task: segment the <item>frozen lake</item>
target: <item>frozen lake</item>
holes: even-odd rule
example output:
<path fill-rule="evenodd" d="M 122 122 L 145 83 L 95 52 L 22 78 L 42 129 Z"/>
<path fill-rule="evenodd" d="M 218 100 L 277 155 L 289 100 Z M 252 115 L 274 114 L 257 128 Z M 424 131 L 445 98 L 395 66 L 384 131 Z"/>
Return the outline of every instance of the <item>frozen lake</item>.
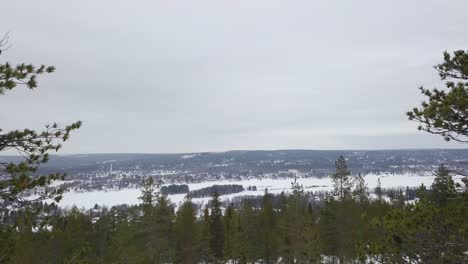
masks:
<path fill-rule="evenodd" d="M 140 203 L 138 198 L 141 194 L 140 189 L 128 189 L 84 192 L 68 192 L 63 195 L 63 198 L 58 205 L 65 208 L 75 206 L 87 209 L 92 207 L 96 204 L 110 207 L 115 205 L 124 204 L 134 205 Z M 245 189 L 249 186 L 257 186 L 257 191 L 245 191 L 233 194 L 221 196 L 221 200 L 238 196 L 253 195 L 263 195 L 266 188 L 269 193 L 281 193 L 282 191 L 291 192 L 291 184 L 294 180 L 293 178 L 281 179 L 255 178 L 257 179 L 248 179 L 240 181 L 211 181 L 199 183 L 187 183 L 191 191 L 214 185 L 231 184 L 236 184 L 243 185 Z M 380 177 L 381 183 L 383 188 L 396 187 L 406 188 L 406 186 L 411 187 L 416 187 L 423 184 L 428 187 L 432 184 L 434 177 L 431 172 L 426 174 L 369 174 L 364 177 L 368 187 L 373 190 L 377 185 L 377 181 Z M 328 177 L 326 178 L 298 178 L 297 182 L 303 186 L 306 191 L 332 190 L 332 180 Z M 183 202 L 185 194 L 179 194 L 175 195 L 169 195 L 170 200 L 177 205 Z M 204 203 L 211 198 L 208 197 L 204 198 L 196 198 L 191 200 L 198 203 Z M 455 176 L 454 181 L 459 182 L 462 176 Z"/>

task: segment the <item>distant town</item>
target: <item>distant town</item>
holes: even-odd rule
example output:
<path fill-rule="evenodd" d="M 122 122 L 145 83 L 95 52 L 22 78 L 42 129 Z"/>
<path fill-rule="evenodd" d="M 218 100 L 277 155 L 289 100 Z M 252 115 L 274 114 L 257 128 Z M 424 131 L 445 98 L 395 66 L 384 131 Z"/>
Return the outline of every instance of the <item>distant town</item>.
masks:
<path fill-rule="evenodd" d="M 251 151 L 233 151 L 214 153 L 158 154 L 100 154 L 78 155 L 56 155 L 51 157 L 50 162 L 41 166 L 37 173 L 44 173 L 57 172 L 66 173 L 66 180 L 58 183 L 67 191 L 75 191 L 82 192 L 98 190 L 117 190 L 125 188 L 139 188 L 142 180 L 150 176 L 166 184 L 195 183 L 224 180 L 237 181 L 259 178 L 277 179 L 292 178 L 319 178 L 328 177 L 333 170 L 335 161 L 338 156 L 342 155 L 346 158 L 352 173 L 365 175 L 370 173 L 391 175 L 407 173 L 416 174 L 431 174 L 441 163 L 460 173 L 468 170 L 468 150 L 463 149 L 457 150 L 430 149 L 432 150 L 389 150 L 367 151 L 337 151 L 303 150 Z M 14 161 L 20 157 L 8 156 L 0 156 L 0 161 Z"/>

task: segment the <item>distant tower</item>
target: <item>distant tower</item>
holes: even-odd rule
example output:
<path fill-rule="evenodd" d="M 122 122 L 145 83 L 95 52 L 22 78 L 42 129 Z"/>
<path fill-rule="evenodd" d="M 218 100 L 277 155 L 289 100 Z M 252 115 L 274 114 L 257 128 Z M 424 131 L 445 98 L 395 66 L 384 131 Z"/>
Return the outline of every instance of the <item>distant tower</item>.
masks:
<path fill-rule="evenodd" d="M 111 176 L 113 172 L 112 169 L 112 163 L 110 163 L 110 167 L 109 176 Z"/>

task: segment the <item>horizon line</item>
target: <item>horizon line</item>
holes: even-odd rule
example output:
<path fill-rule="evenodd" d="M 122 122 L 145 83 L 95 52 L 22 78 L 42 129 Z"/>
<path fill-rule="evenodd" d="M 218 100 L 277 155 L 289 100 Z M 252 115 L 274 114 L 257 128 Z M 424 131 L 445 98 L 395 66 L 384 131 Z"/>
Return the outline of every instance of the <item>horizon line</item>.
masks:
<path fill-rule="evenodd" d="M 48 154 L 51 156 L 65 156 L 88 155 L 173 155 L 196 154 L 218 154 L 232 152 L 264 152 L 295 151 L 321 151 L 325 152 L 340 151 L 346 152 L 357 151 L 373 152 L 374 151 L 431 151 L 429 150 L 445 151 L 468 150 L 468 147 L 464 148 L 395 148 L 391 149 L 387 148 L 379 149 L 302 149 L 298 148 L 286 149 L 236 149 L 221 151 L 210 151 L 188 152 L 106 152 L 84 153 L 80 153 Z M 0 155 L 1 156 L 12 156 L 23 157 L 19 154 L 7 154 L 5 155 Z"/>

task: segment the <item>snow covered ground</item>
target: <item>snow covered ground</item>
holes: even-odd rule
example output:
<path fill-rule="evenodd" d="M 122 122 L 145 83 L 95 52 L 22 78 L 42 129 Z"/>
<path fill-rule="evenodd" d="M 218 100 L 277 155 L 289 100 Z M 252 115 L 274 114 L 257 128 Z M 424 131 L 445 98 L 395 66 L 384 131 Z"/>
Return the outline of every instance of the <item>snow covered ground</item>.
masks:
<path fill-rule="evenodd" d="M 69 192 L 65 193 L 59 205 L 64 208 L 74 206 L 87 209 L 92 207 L 96 204 L 110 207 L 115 205 L 124 204 L 134 205 L 140 203 L 138 199 L 140 193 L 140 189 L 122 189 L 120 190 L 97 191 L 85 192 Z M 256 178 L 254 179 L 248 179 L 240 181 L 213 181 L 198 183 L 192 183 L 188 184 L 190 190 L 195 190 L 214 185 L 231 184 L 238 184 L 243 185 L 245 189 L 249 186 L 256 186 L 258 191 L 250 191 L 246 190 L 242 192 L 228 195 L 221 196 L 222 199 L 232 198 L 237 196 L 254 195 L 263 195 L 265 189 L 267 188 L 270 193 L 280 193 L 283 191 L 287 192 L 291 191 L 291 184 L 294 180 L 293 178 L 287 179 L 278 179 Z M 364 177 L 369 188 L 372 189 L 377 186 L 377 181 L 380 177 L 381 183 L 383 188 L 397 187 L 406 188 L 406 186 L 413 187 L 419 186 L 423 184 L 429 187 L 435 179 L 431 172 L 424 174 L 369 174 Z M 332 190 L 332 180 L 328 178 L 298 178 L 297 182 L 303 186 L 306 191 Z M 185 194 L 169 195 L 170 200 L 177 205 L 183 202 Z M 206 203 L 210 197 L 193 199 L 194 202 L 201 203 Z M 462 176 L 455 176 L 454 179 L 457 183 L 461 180 Z"/>

